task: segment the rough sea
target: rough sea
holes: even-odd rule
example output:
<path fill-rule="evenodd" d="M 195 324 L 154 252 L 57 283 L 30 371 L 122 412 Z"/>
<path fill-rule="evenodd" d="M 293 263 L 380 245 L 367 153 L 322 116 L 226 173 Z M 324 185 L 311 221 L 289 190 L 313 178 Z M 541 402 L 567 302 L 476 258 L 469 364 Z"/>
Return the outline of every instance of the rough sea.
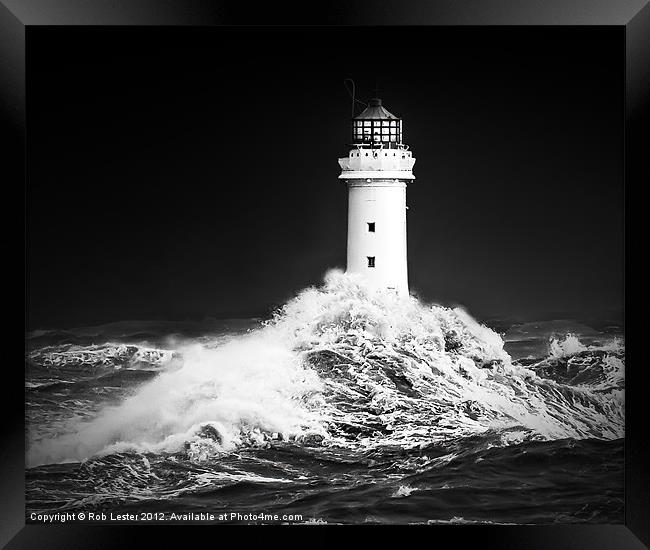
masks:
<path fill-rule="evenodd" d="M 213 513 L 219 523 L 623 523 L 624 328 L 616 324 L 592 326 L 572 320 L 479 323 L 463 310 L 424 304 L 416 298 L 369 292 L 353 278 L 336 271 L 328 273 L 323 286 L 306 289 L 265 321 L 254 319 L 197 323 L 127 322 L 70 330 L 31 331 L 26 339 L 27 515 L 72 512 L 143 514 L 138 518 L 168 521 L 171 516 L 192 521 Z"/>

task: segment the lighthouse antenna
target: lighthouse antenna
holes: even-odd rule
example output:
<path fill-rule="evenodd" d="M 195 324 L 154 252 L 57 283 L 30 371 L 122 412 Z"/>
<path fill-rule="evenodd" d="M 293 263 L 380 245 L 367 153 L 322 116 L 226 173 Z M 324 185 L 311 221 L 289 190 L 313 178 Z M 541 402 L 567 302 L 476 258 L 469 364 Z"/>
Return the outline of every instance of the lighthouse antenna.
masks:
<path fill-rule="evenodd" d="M 359 103 L 367 108 L 368 104 L 356 99 L 356 89 L 355 84 L 353 79 L 348 78 L 344 80 L 344 85 L 346 89 L 352 100 L 351 109 L 351 117 L 354 118 L 355 114 L 355 103 Z M 348 85 L 348 82 L 351 83 L 351 89 Z"/>
<path fill-rule="evenodd" d="M 354 80 L 353 80 L 349 78 L 344 80 L 344 85 L 350 96 L 352 100 L 351 105 L 351 118 L 354 118 L 355 104 L 355 85 Z M 351 83 L 351 90 L 348 86 L 348 82 Z"/>

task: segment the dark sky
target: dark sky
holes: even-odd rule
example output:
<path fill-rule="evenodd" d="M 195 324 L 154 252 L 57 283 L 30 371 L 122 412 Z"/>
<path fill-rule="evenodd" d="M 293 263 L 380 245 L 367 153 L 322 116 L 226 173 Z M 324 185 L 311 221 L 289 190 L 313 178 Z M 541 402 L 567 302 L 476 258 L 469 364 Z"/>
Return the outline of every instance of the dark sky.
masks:
<path fill-rule="evenodd" d="M 544 316 L 564 312 L 587 314 L 623 306 L 623 29 L 610 27 L 241 29 L 141 28 L 32 28 L 28 29 L 28 101 L 27 288 L 29 328 L 76 326 L 128 319 L 171 319 L 248 316 L 262 313 L 309 285 L 318 284 L 329 267 L 345 267 L 347 189 L 338 179 L 337 157 L 345 154 L 351 104 L 342 80 L 354 77 L 360 97 L 370 98 L 377 82 L 386 108 L 404 119 L 404 138 L 414 151 L 416 180 L 407 191 L 410 289 L 429 302 L 463 305 L 476 315 Z"/>

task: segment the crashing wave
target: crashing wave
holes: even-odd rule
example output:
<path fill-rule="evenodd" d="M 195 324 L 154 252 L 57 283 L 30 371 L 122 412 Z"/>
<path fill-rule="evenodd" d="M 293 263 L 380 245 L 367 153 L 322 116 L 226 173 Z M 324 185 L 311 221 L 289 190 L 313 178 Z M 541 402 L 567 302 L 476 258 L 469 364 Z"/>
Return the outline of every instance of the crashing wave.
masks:
<path fill-rule="evenodd" d="M 562 341 L 561 339 L 555 337 L 551 337 L 549 344 L 550 357 L 555 358 L 560 358 L 570 356 L 587 350 L 587 347 L 581 343 L 577 335 L 571 333 L 567 333 Z"/>
<path fill-rule="evenodd" d="M 528 366 L 534 371 L 545 376 L 553 376 L 554 379 L 570 386 L 585 388 L 595 392 L 613 392 L 620 395 L 623 400 L 624 380 L 624 362 L 625 350 L 621 339 L 615 337 L 611 340 L 604 343 L 586 345 L 581 342 L 578 336 L 572 333 L 567 333 L 562 339 L 554 336 L 549 339 L 549 357 Z"/>
<path fill-rule="evenodd" d="M 127 451 L 185 453 L 195 461 L 209 460 L 242 446 L 266 446 L 287 443 L 363 452 L 378 448 L 420 448 L 487 432 L 502 433 L 502 444 L 508 445 L 515 432 L 518 439 L 621 438 L 623 427 L 623 392 L 599 392 L 589 386 L 575 387 L 543 378 L 533 370 L 519 366 L 504 351 L 502 338 L 460 309 L 424 305 L 415 298 L 367 290 L 355 276 L 330 271 L 323 287 L 304 290 L 255 331 L 223 341 L 185 343 L 176 350 L 183 363 L 177 370 L 165 370 L 118 405 L 105 407 L 94 420 L 71 423 L 63 435 L 31 444 L 27 461 L 32 465 Z"/>
<path fill-rule="evenodd" d="M 92 368 L 103 367 L 117 368 L 158 367 L 165 365 L 175 356 L 173 351 L 142 347 L 137 345 L 117 344 L 108 344 L 85 346 L 72 345 L 54 346 L 49 346 L 30 352 L 28 357 L 33 364 L 46 368 L 64 368 L 81 365 Z"/>

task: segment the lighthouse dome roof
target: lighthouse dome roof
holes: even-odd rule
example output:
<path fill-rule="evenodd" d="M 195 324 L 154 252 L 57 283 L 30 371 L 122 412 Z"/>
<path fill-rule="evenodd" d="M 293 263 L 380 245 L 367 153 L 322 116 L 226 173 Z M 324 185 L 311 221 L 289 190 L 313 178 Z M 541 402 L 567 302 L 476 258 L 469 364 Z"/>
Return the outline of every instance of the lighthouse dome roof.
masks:
<path fill-rule="evenodd" d="M 370 99 L 369 105 L 358 115 L 353 119 L 357 120 L 361 119 L 365 120 L 370 119 L 385 119 L 398 120 L 398 118 L 383 107 L 381 99 L 377 98 Z"/>

